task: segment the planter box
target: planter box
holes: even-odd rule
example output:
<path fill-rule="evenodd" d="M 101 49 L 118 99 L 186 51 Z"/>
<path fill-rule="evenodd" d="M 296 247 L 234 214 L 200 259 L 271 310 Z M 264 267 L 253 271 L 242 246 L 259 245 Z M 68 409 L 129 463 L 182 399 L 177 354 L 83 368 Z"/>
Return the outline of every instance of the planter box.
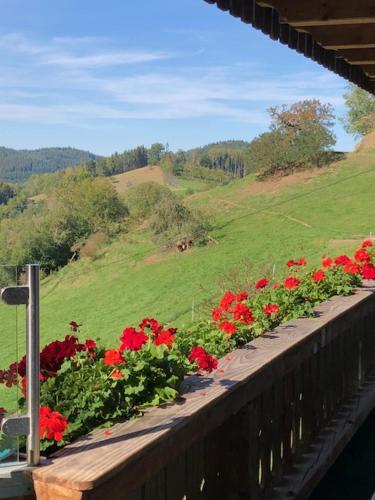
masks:
<path fill-rule="evenodd" d="M 148 410 L 142 418 L 116 425 L 107 432 L 103 430 L 95 431 L 61 450 L 41 466 L 31 472 L 37 498 L 42 500 L 83 499 L 139 500 L 228 499 L 305 498 L 316 484 L 375 405 L 375 283 L 367 282 L 351 297 L 335 297 L 316 308 L 316 317 L 292 321 L 257 339 L 220 360 L 219 369 L 211 375 L 187 377 L 182 386 L 182 397 L 173 404 Z"/>

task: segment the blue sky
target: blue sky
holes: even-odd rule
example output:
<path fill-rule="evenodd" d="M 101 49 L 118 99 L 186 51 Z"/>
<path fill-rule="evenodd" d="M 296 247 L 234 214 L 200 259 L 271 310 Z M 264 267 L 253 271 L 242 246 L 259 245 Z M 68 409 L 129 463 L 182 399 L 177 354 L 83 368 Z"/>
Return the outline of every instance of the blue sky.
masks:
<path fill-rule="evenodd" d="M 267 129 L 269 121 L 266 109 L 271 106 L 286 104 L 305 98 L 318 98 L 334 105 L 337 117 L 345 113 L 342 96 L 347 84 L 344 80 L 305 58 L 201 0 L 45 0 L 2 0 L 0 32 L 0 145 L 18 148 L 34 148 L 48 146 L 69 146 L 87 149 L 99 154 L 108 154 L 142 144 L 149 145 L 154 142 L 169 143 L 171 149 L 187 148 L 224 139 L 250 139 Z M 353 139 L 337 124 L 338 150 L 350 150 L 353 146 Z"/>

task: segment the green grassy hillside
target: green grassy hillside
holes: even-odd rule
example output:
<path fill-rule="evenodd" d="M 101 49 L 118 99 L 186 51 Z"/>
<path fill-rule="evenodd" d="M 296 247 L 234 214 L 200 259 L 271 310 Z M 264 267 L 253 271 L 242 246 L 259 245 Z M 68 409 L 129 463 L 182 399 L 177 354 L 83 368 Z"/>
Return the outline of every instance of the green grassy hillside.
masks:
<path fill-rule="evenodd" d="M 259 268 L 264 264 L 276 265 L 276 271 L 282 268 L 286 259 L 304 256 L 311 261 L 318 261 L 323 253 L 351 251 L 361 239 L 375 232 L 375 135 L 358 152 L 328 169 L 299 174 L 277 180 L 260 183 L 249 177 L 235 181 L 225 186 L 194 194 L 187 200 L 191 205 L 208 207 L 216 216 L 216 228 L 210 233 L 215 242 L 203 248 L 195 248 L 186 253 L 163 252 L 151 242 L 147 229 L 139 229 L 104 248 L 95 261 L 84 260 L 73 263 L 43 281 L 41 293 L 41 326 L 42 344 L 65 335 L 68 331 L 67 325 L 73 319 L 83 324 L 81 336 L 99 337 L 109 344 L 115 345 L 124 326 L 135 324 L 145 316 L 157 316 L 160 320 L 180 326 L 190 324 L 192 319 L 192 302 L 197 306 L 208 297 L 218 297 L 220 278 L 231 270 L 239 270 L 249 261 Z M 15 312 L 4 306 L 0 309 L 1 316 L 1 366 L 5 366 L 15 358 Z M 10 400 L 0 391 L 0 406 L 6 406 Z M 19 313 L 19 325 L 23 326 L 23 316 Z"/>

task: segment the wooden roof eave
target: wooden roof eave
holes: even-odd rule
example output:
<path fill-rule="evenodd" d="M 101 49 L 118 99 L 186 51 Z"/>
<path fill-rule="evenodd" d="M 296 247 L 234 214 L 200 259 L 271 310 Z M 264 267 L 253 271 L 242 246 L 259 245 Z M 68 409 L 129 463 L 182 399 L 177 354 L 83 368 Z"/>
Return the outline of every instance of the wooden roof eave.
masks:
<path fill-rule="evenodd" d="M 375 0 L 324 0 L 318 0 L 311 2 L 311 0 L 205 0 L 223 10 L 260 30 L 265 34 L 302 54 L 369 92 L 375 94 Z"/>

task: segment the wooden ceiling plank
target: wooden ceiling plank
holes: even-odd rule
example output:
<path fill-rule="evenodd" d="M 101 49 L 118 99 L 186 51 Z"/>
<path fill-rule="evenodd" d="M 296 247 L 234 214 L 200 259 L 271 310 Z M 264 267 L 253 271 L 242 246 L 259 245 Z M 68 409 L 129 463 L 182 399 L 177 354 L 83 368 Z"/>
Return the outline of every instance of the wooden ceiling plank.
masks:
<path fill-rule="evenodd" d="M 273 7 L 278 11 L 281 17 L 291 25 L 295 27 L 306 26 L 311 26 L 353 24 L 365 24 L 374 22 L 375 14 L 375 0 L 298 0 L 257 0 L 257 3 L 262 6 Z"/>
<path fill-rule="evenodd" d="M 354 25 L 342 26 L 308 27 L 304 27 L 298 28 L 302 31 L 309 32 L 316 41 L 326 48 L 335 50 L 339 47 L 343 48 L 362 47 L 375 46 L 375 24 L 371 25 L 364 25 L 356 24 Z"/>

